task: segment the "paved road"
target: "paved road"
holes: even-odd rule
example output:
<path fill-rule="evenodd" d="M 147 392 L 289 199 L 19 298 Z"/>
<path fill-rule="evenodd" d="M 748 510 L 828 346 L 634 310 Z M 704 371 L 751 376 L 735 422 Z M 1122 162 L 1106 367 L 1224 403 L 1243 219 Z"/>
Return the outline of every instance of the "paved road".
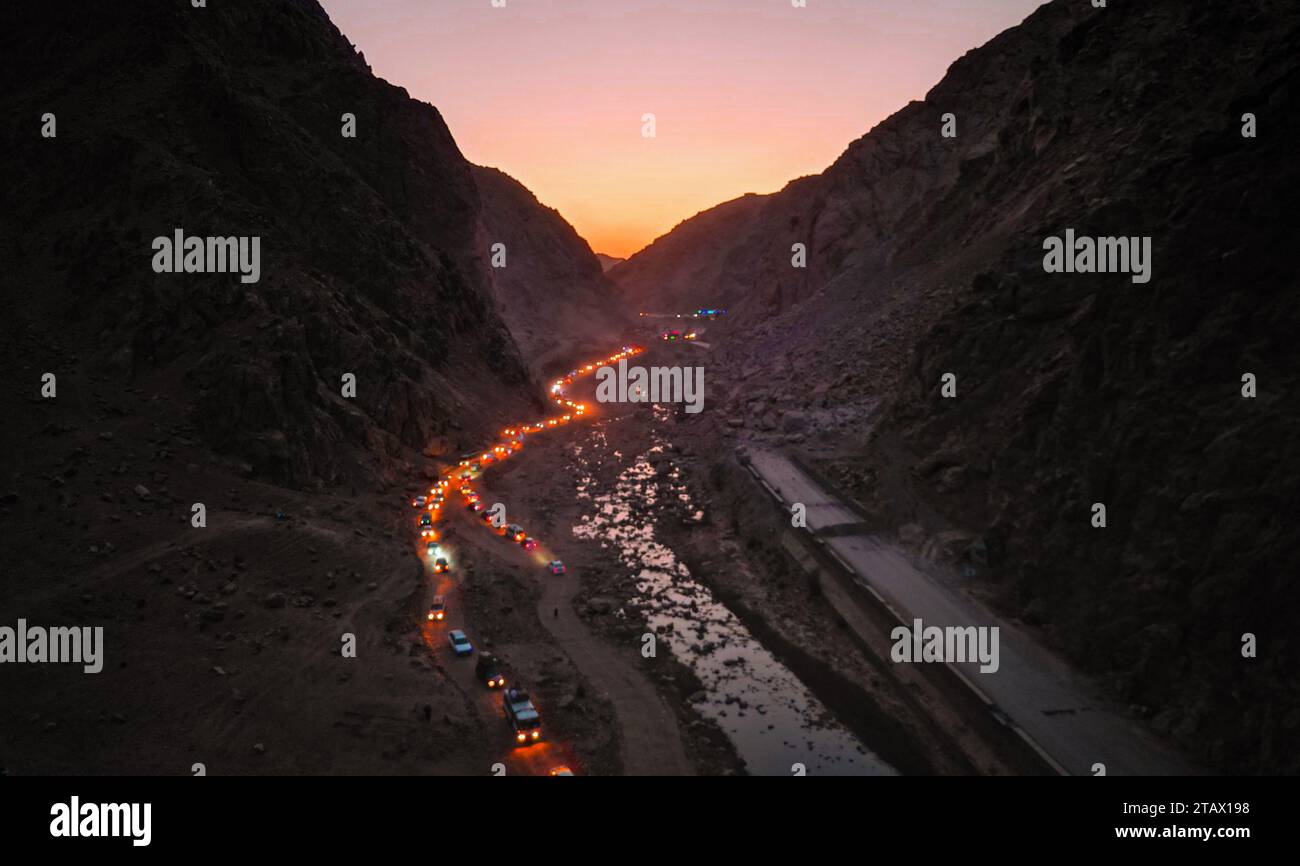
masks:
<path fill-rule="evenodd" d="M 1018 627 L 998 616 L 961 591 L 953 577 L 929 563 L 919 562 L 891 543 L 869 535 L 824 536 L 823 541 L 854 573 L 858 582 L 878 592 L 907 622 L 920 617 L 926 626 L 999 626 L 1000 667 L 996 673 L 980 673 L 978 662 L 954 665 L 981 690 L 1045 752 L 1070 774 L 1093 775 L 1093 764 L 1104 763 L 1107 775 L 1178 775 L 1196 773 L 1197 768 L 1128 719 L 1090 684 Z M 751 466 L 788 507 L 796 501 L 807 506 L 807 526 L 814 531 L 859 521 L 859 517 L 777 451 L 750 449 Z"/>

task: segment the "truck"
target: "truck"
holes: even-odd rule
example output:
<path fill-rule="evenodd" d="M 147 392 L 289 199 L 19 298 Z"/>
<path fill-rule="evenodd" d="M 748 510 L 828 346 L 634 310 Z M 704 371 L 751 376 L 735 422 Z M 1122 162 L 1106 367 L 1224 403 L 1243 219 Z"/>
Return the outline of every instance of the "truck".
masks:
<path fill-rule="evenodd" d="M 531 700 L 527 692 L 519 688 L 512 687 L 503 691 L 503 705 L 507 721 L 514 735 L 516 746 L 522 746 L 537 742 L 541 739 L 541 728 L 540 715 Z"/>

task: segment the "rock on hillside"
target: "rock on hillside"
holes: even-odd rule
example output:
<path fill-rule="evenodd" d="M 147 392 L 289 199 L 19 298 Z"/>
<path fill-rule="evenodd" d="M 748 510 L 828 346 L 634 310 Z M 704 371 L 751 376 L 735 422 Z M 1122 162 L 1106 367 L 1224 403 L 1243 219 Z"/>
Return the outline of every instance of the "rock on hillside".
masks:
<path fill-rule="evenodd" d="M 567 364 L 594 351 L 602 351 L 619 340 L 627 321 L 622 301 L 616 296 L 590 246 L 558 212 L 541 204 L 522 184 L 495 168 L 474 167 L 474 176 L 483 205 L 478 246 L 489 251 L 498 243 L 504 246 L 504 267 L 489 267 L 497 307 L 533 370 L 540 374 L 556 370 L 556 364 Z"/>
<path fill-rule="evenodd" d="M 817 441 L 833 456 L 822 465 L 889 524 L 978 541 L 955 552 L 976 576 L 975 589 L 1035 624 L 1081 666 L 1098 675 L 1156 728 L 1213 765 L 1240 771 L 1300 771 L 1291 743 L 1300 732 L 1300 644 L 1291 625 L 1300 618 L 1300 537 L 1286 524 L 1300 489 L 1296 274 L 1298 171 L 1293 151 L 1300 111 L 1300 6 L 1278 0 L 1215 4 L 1113 2 L 1105 9 L 1057 0 L 954 64 L 939 85 L 852 144 L 833 166 L 776 194 L 723 205 L 684 224 L 612 272 L 632 304 L 684 303 L 703 296 L 730 309 L 737 338 L 717 344 L 713 358 L 731 373 L 731 412 L 767 413 L 777 430 L 780 410 L 816 411 Z M 1150 283 L 1135 284 L 1127 274 L 1045 274 L 1042 241 L 1069 228 L 1090 236 L 1151 236 L 1154 261 Z M 1239 644 L 1248 631 L 1270 650 L 1243 660 Z M 808 269 L 791 268 L 791 244 L 807 243 Z M 945 400 L 938 390 L 943 373 L 956 376 L 957 397 Z M 1095 501 L 1109 507 L 1106 529 L 1090 526 Z M 1256 376 L 1259 397 L 1242 398 L 1242 376 Z M 956 117 L 957 138 L 939 135 L 948 113 Z M 1245 114 L 1256 116 L 1258 137 L 1242 136 Z"/>
<path fill-rule="evenodd" d="M 597 252 L 596 257 L 602 266 L 602 271 L 607 272 L 614 267 L 626 260 L 625 258 L 612 256 Z"/>
<path fill-rule="evenodd" d="M 313 0 L 217 3 L 204 9 L 158 0 L 21 4 L 2 33 L 3 111 L 16 122 L 5 126 L 0 254 L 7 263 L 0 308 L 6 320 L 6 356 L 25 354 L 36 370 L 59 370 L 72 382 L 88 370 L 109 372 L 121 387 L 148 382 L 189 407 L 194 425 L 214 448 L 246 463 L 255 475 L 293 485 L 332 484 L 385 472 L 395 456 L 498 424 L 480 406 L 531 413 L 534 400 L 526 366 L 493 303 L 493 286 L 479 242 L 480 195 L 473 175 L 437 110 L 378 78 Z M 179 229 L 196 236 L 259 236 L 262 256 L 260 281 L 243 284 L 236 274 L 154 274 L 151 241 Z M 48 111 L 57 117 L 57 138 L 41 138 L 40 118 Z M 340 395 L 345 373 L 357 376 L 355 399 Z M 355 116 L 356 137 L 343 136 L 344 114 Z"/>
<path fill-rule="evenodd" d="M 639 311 L 671 313 L 696 310 L 702 306 L 726 307 L 727 299 L 738 297 L 731 276 L 740 265 L 738 260 L 740 240 L 759 222 L 768 197 L 751 194 L 716 206 L 684 221 L 646 248 L 610 269 L 609 275 L 626 302 Z"/>

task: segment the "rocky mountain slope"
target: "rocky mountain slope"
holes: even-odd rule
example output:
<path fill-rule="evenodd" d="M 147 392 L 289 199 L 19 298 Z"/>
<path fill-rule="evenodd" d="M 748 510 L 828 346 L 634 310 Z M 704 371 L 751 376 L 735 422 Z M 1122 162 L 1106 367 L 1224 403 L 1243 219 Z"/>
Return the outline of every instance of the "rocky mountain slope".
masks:
<path fill-rule="evenodd" d="M 473 167 L 481 204 L 479 247 L 488 251 L 500 243 L 502 258 L 489 269 L 497 308 L 534 371 L 543 375 L 587 352 L 617 343 L 627 323 L 621 305 L 589 245 L 558 212 L 541 204 L 522 184 L 495 168 Z"/>
<path fill-rule="evenodd" d="M 429 576 L 412 540 L 404 493 L 423 482 L 428 456 L 477 447 L 504 424 L 543 410 L 540 388 L 499 311 L 481 226 L 498 218 L 436 109 L 379 80 L 313 0 L 219 0 L 202 9 L 167 0 L 61 2 L 7 4 L 0 12 L 1 125 L 0 296 L 0 622 L 104 627 L 103 671 L 89 676 L 75 665 L 5 664 L 0 715 L 0 774 L 189 774 L 198 762 L 215 775 L 285 773 L 479 774 L 500 752 L 433 650 L 414 630 L 428 604 Z M 153 241 L 179 230 L 192 237 L 259 237 L 260 271 L 255 282 L 229 272 L 156 273 Z M 554 218 L 527 197 L 511 202 L 506 224 L 545 224 Z M 533 267 L 565 277 L 572 262 L 550 262 L 551 245 L 532 248 Z M 501 568 L 491 578 L 521 596 L 531 584 Z M 340 635 L 356 637 L 356 658 L 340 655 Z M 574 731 L 593 723 L 577 701 Z M 344 136 L 346 114 L 355 117 L 355 137 Z M 344 375 L 355 375 L 355 395 L 344 392 Z M 568 283 L 547 283 L 561 302 Z M 457 568 L 473 581 L 473 558 Z M 41 135 L 51 113 L 55 137 Z"/>
<path fill-rule="evenodd" d="M 716 206 L 685 221 L 641 251 L 611 268 L 609 275 L 626 301 L 639 310 L 655 313 L 676 313 L 706 306 L 726 307 L 729 300 L 748 300 L 748 292 L 738 290 L 734 277 L 738 268 L 745 267 L 739 258 L 748 233 L 760 223 L 760 215 L 770 198 L 751 194 Z"/>
<path fill-rule="evenodd" d="M 626 260 L 625 258 L 618 257 L 597 253 L 596 256 L 601 265 L 602 270 L 606 272 Z"/>
<path fill-rule="evenodd" d="M 124 385 L 168 378 L 200 436 L 253 474 L 296 486 L 334 484 L 385 474 L 404 449 L 444 449 L 497 419 L 479 417 L 480 405 L 519 410 L 532 400 L 527 366 L 493 302 L 495 288 L 479 233 L 496 195 L 481 196 L 474 168 L 465 161 L 437 110 L 376 77 L 313 0 L 211 4 L 205 9 L 158 1 L 128 4 L 62 3 L 27 9 L 4 36 L 5 110 L 26 121 L 7 124 L 3 181 L 13 197 L 4 214 L 6 357 L 32 361 L 28 371 L 58 371 L 69 386 L 85 371 L 95 370 Z M 248 284 L 228 273 L 155 274 L 151 241 L 179 229 L 196 236 L 259 236 L 262 257 L 260 281 Z M 567 274 L 569 252 L 553 262 L 544 243 L 517 269 Z M 521 225 L 554 218 L 528 197 L 510 203 Z M 41 117 L 53 113 L 58 137 L 41 137 Z M 355 374 L 356 397 L 342 396 L 342 379 Z M 355 137 L 345 136 L 346 114 L 355 118 Z"/>
<path fill-rule="evenodd" d="M 878 520 L 932 553 L 946 553 L 972 576 L 971 590 L 1017 615 L 1126 699 L 1152 726 L 1214 766 L 1240 771 L 1300 771 L 1291 743 L 1300 731 L 1300 643 L 1292 634 L 1300 599 L 1290 575 L 1300 566 L 1300 538 L 1285 525 L 1298 494 L 1296 299 L 1296 120 L 1300 97 L 1300 9 L 1275 0 L 1230 4 L 1112 3 L 1105 9 L 1058 0 L 954 64 L 939 85 L 858 140 L 824 174 L 796 181 L 778 194 L 733 201 L 688 221 L 611 273 L 634 306 L 720 304 L 733 311 L 732 340 L 715 339 L 712 394 L 736 426 L 802 446 Z M 1151 282 L 1136 285 L 1127 274 L 1047 274 L 1042 242 L 1068 229 L 1089 236 L 1150 236 L 1154 252 Z M 1109 508 L 1106 529 L 1092 528 L 1091 507 L 1099 501 Z M 793 243 L 808 244 L 808 268 L 791 267 Z M 1245 633 L 1261 641 L 1258 658 L 1242 658 Z M 956 376 L 956 397 L 941 396 L 944 373 Z M 1244 374 L 1258 381 L 1258 397 L 1242 397 Z M 1259 123 L 1256 138 L 1241 134 L 1246 113 Z M 957 137 L 940 135 L 948 113 L 955 116 Z"/>

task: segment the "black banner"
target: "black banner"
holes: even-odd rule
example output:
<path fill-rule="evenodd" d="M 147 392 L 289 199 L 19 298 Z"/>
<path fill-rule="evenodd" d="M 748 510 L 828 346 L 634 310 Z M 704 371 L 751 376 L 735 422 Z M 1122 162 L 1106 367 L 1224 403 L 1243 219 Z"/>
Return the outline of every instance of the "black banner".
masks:
<path fill-rule="evenodd" d="M 882 849 L 923 844 L 926 851 L 992 845 L 1009 852 L 1123 850 L 1179 854 L 1193 850 L 1228 856 L 1250 843 L 1277 844 L 1285 838 L 1295 783 L 1282 779 L 1208 778 L 1184 779 L 1090 778 L 1068 779 L 736 779 L 590 778 L 563 783 L 490 778 L 206 778 L 9 778 L 0 787 L 6 841 L 51 850 L 133 855 L 148 852 L 256 853 L 290 847 L 293 851 L 331 853 L 381 842 L 385 849 L 448 853 L 495 844 L 516 833 L 538 857 L 553 838 L 567 851 L 613 832 L 699 851 L 712 847 L 802 844 L 834 836 Z"/>

